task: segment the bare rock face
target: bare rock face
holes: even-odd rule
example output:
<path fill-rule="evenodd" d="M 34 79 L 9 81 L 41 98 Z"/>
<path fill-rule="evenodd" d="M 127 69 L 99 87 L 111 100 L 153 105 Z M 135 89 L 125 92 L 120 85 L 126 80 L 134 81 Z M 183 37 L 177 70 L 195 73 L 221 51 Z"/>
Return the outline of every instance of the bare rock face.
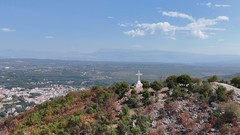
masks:
<path fill-rule="evenodd" d="M 239 103 L 240 103 L 240 89 L 231 85 L 223 83 L 213 82 L 210 83 L 214 89 L 216 89 L 220 86 L 222 86 L 226 88 L 226 90 L 230 91 L 231 90 L 235 91 L 234 92 L 234 95 L 233 100 Z"/>

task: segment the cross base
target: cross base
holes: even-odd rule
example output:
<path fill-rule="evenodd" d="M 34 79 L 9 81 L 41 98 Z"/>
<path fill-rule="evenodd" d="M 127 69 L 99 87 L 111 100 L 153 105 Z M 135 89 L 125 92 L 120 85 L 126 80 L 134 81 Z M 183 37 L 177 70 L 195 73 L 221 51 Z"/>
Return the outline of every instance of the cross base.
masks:
<path fill-rule="evenodd" d="M 142 88 L 143 86 L 144 85 L 140 82 L 142 81 L 138 81 L 135 87 L 138 88 Z"/>

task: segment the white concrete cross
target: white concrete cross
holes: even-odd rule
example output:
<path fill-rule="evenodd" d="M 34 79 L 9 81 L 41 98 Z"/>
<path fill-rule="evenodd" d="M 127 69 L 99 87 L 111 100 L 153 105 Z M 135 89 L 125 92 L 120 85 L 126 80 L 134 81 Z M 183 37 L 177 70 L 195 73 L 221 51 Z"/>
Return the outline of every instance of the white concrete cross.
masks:
<path fill-rule="evenodd" d="M 136 74 L 138 77 L 138 81 L 140 81 L 140 76 L 144 74 L 140 73 L 139 69 L 137 74 Z"/>

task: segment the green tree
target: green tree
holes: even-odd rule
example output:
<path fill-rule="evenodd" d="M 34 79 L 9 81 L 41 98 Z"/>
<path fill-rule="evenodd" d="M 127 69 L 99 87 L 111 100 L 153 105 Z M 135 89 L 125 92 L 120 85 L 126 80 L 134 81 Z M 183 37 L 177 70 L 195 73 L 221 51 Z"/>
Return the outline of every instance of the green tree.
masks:
<path fill-rule="evenodd" d="M 135 108 L 138 107 L 138 102 L 136 98 L 137 97 L 131 96 L 127 102 L 126 100 L 126 104 L 131 108 Z"/>
<path fill-rule="evenodd" d="M 186 93 L 184 89 L 178 86 L 174 88 L 172 93 L 172 97 L 177 98 L 181 97 L 185 97 Z"/>
<path fill-rule="evenodd" d="M 127 82 L 118 82 L 118 84 L 117 82 L 113 88 L 116 94 L 118 94 L 121 99 L 127 91 L 128 92 L 130 90 L 129 86 Z"/>
<path fill-rule="evenodd" d="M 205 98 L 210 97 L 212 94 L 213 89 L 212 88 L 210 84 L 206 82 L 204 84 L 203 82 L 203 86 L 202 84 L 199 88 L 198 87 L 196 91 L 203 95 Z"/>
<path fill-rule="evenodd" d="M 232 78 L 231 83 L 232 85 L 238 88 L 240 88 L 240 76 Z"/>
<path fill-rule="evenodd" d="M 208 78 L 208 82 L 217 82 L 218 81 L 218 77 L 215 75 L 212 76 Z"/>
<path fill-rule="evenodd" d="M 30 115 L 31 116 L 27 118 L 27 120 L 26 124 L 29 126 L 35 125 L 36 124 L 40 124 L 41 122 L 41 117 L 39 113 L 34 113 Z"/>
<path fill-rule="evenodd" d="M 86 113 L 88 114 L 92 114 L 96 112 L 96 110 L 91 107 L 89 107 L 88 109 L 87 107 Z"/>
<path fill-rule="evenodd" d="M 127 107 L 134 108 L 138 107 L 138 103 L 137 96 L 138 96 L 136 90 L 133 89 L 131 92 L 131 96 L 125 103 L 129 106 Z"/>
<path fill-rule="evenodd" d="M 150 86 L 149 82 L 145 80 L 141 80 L 142 84 L 143 84 L 143 88 L 146 89 L 148 89 Z"/>
<path fill-rule="evenodd" d="M 167 83 L 171 81 L 174 82 L 178 81 L 177 80 L 177 76 L 173 75 L 168 77 L 167 77 L 166 81 Z"/>
<path fill-rule="evenodd" d="M 220 87 L 219 86 L 217 90 L 216 88 L 216 99 L 221 102 L 228 101 L 234 93 L 234 91 L 233 90 L 229 91 L 227 91 L 225 87 L 221 86 Z"/>
<path fill-rule="evenodd" d="M 149 92 L 150 91 L 144 90 L 142 94 L 143 98 L 142 100 L 143 104 L 143 105 L 147 105 L 151 103 L 150 98 L 151 96 Z"/>
<path fill-rule="evenodd" d="M 146 133 L 148 128 L 149 128 L 150 124 L 150 117 L 148 116 L 143 115 L 139 114 L 135 116 L 137 117 L 136 118 L 137 122 L 136 120 L 136 125 L 139 126 L 142 133 Z"/>
<path fill-rule="evenodd" d="M 138 125 L 134 127 L 133 126 L 132 131 L 133 135 L 141 135 L 142 133 L 141 134 L 141 129 Z"/>
<path fill-rule="evenodd" d="M 166 86 L 170 89 L 172 89 L 177 86 L 177 81 L 176 83 L 177 76 L 173 75 L 168 77 L 167 76 L 166 82 L 165 80 Z"/>
<path fill-rule="evenodd" d="M 126 134 L 130 133 L 131 127 L 131 117 L 128 112 L 129 110 L 129 109 L 125 104 L 122 108 L 122 112 L 119 114 L 120 120 L 118 122 L 118 127 L 117 129 L 119 134 Z"/>
<path fill-rule="evenodd" d="M 131 92 L 131 97 L 137 98 L 135 97 L 137 97 L 137 93 L 135 89 L 134 88 Z"/>
<path fill-rule="evenodd" d="M 155 81 L 153 82 L 152 82 L 150 86 L 151 86 L 151 88 L 157 91 L 161 89 L 163 87 L 161 82 Z"/>
<path fill-rule="evenodd" d="M 176 81 L 178 82 L 176 83 L 183 85 L 185 87 L 187 87 L 191 82 L 191 77 L 189 75 L 185 74 L 178 76 Z"/>
<path fill-rule="evenodd" d="M 115 129 L 111 128 L 110 128 L 108 132 L 108 135 L 117 135 L 117 133 Z"/>
<path fill-rule="evenodd" d="M 77 126 L 80 122 L 80 117 L 78 116 L 71 115 L 68 120 L 68 126 L 71 127 Z"/>

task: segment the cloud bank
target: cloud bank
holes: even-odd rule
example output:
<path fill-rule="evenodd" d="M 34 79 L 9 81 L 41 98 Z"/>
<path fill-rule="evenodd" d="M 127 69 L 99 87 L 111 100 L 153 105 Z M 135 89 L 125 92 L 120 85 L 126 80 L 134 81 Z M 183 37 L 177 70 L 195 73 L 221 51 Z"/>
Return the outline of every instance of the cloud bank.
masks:
<path fill-rule="evenodd" d="M 213 31 L 223 31 L 226 29 L 214 27 L 216 25 L 221 21 L 228 21 L 230 17 L 224 16 L 219 16 L 215 18 L 212 19 L 200 18 L 197 19 L 187 14 L 179 12 L 169 12 L 163 11 L 161 15 L 176 18 L 180 18 L 185 19 L 190 21 L 190 23 L 188 23 L 184 26 L 179 26 L 171 25 L 171 23 L 166 21 L 165 22 L 149 23 L 141 23 L 137 22 L 133 23 L 119 24 L 120 26 L 128 28 L 132 28 L 133 29 L 124 32 L 124 34 L 129 35 L 133 37 L 141 36 L 150 35 L 156 34 L 156 32 L 160 32 L 162 33 L 171 39 L 176 40 L 175 36 L 177 31 L 188 31 L 192 34 L 191 35 L 200 39 L 205 39 L 209 38 L 210 35 L 212 35 Z"/>

